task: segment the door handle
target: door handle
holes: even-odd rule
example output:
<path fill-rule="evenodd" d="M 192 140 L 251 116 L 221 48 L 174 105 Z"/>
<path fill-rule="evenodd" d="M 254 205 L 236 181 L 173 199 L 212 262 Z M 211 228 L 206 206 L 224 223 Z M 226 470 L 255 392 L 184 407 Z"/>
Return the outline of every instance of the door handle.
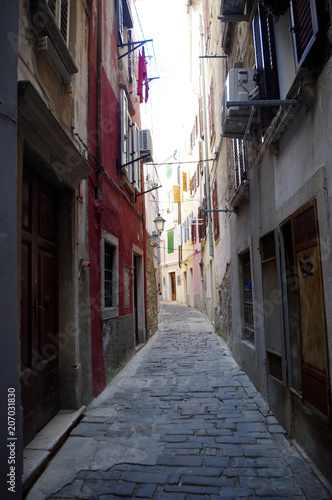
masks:
<path fill-rule="evenodd" d="M 33 307 L 35 314 L 35 323 L 36 327 L 38 325 L 39 315 L 39 310 L 46 312 L 46 309 L 42 306 L 38 304 L 38 300 L 35 300 L 35 306 Z"/>

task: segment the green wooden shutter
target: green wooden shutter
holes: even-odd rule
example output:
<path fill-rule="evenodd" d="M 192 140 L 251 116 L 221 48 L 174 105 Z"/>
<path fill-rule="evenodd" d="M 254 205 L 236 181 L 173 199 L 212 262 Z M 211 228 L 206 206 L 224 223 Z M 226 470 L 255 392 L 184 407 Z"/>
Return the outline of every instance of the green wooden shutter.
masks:
<path fill-rule="evenodd" d="M 173 231 L 168 231 L 167 235 L 168 239 L 168 254 L 170 254 L 174 252 L 174 231 L 172 230 Z"/>

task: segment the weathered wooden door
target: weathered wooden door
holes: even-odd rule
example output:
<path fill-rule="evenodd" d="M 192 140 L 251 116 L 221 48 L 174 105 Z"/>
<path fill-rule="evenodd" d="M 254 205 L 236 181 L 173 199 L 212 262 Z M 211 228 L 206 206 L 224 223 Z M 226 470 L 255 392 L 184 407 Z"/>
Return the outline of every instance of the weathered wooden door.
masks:
<path fill-rule="evenodd" d="M 329 379 L 327 353 L 327 343 L 323 287 L 316 207 L 316 203 L 311 203 L 300 212 L 293 215 L 293 235 L 295 259 L 298 280 L 300 319 L 300 328 L 302 368 L 302 397 L 305 404 L 317 410 L 325 420 L 330 420 Z"/>
<path fill-rule="evenodd" d="M 56 196 L 53 190 L 39 179 L 37 175 L 26 169 L 23 181 L 22 202 L 22 253 L 21 276 L 21 397 L 23 409 L 23 433 L 24 445 L 31 441 L 35 435 L 58 412 L 58 364 L 57 321 L 58 317 L 57 296 L 57 207 Z"/>
<path fill-rule="evenodd" d="M 176 281 L 175 272 L 171 272 L 173 273 L 170 273 L 171 283 L 171 289 L 172 301 L 175 301 L 176 299 Z"/>

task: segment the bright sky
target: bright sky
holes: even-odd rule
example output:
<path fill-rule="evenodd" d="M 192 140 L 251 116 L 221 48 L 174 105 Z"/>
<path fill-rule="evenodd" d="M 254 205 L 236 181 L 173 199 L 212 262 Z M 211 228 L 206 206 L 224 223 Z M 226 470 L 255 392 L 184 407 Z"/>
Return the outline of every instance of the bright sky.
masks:
<path fill-rule="evenodd" d="M 187 53 L 188 49 L 187 32 L 186 28 L 187 18 L 185 0 L 136 0 L 136 6 L 145 39 L 153 39 L 153 45 L 150 43 L 146 44 L 146 52 L 153 56 L 148 65 L 148 77 L 160 76 L 160 80 L 155 80 L 150 83 L 150 103 L 153 115 L 153 140 L 155 161 L 162 162 L 173 153 L 175 149 L 179 149 L 179 138 L 183 133 L 183 124 L 187 117 L 191 96 L 189 80 L 188 59 Z M 189 137 L 190 132 L 186 131 Z"/>

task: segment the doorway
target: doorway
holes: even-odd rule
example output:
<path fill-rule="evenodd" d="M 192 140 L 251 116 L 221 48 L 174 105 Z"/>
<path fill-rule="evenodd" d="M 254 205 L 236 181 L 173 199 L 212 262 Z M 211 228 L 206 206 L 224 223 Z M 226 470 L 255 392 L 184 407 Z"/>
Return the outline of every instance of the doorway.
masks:
<path fill-rule="evenodd" d="M 327 339 L 324 302 L 323 282 L 319 241 L 319 231 L 316 204 L 315 200 L 303 207 L 291 216 L 281 227 L 281 231 L 283 246 L 283 253 L 282 257 L 287 304 L 287 314 L 286 318 L 289 367 L 289 380 L 291 388 L 300 395 L 304 404 L 320 415 L 323 420 L 330 422 L 329 375 L 327 353 Z"/>
<path fill-rule="evenodd" d="M 175 272 L 171 272 L 173 273 L 170 273 L 171 287 L 171 299 L 172 301 L 176 301 L 176 279 Z"/>
<path fill-rule="evenodd" d="M 59 355 L 57 343 L 58 319 L 57 286 L 58 222 L 58 212 L 56 192 L 34 172 L 25 167 L 22 192 L 22 250 L 21 273 L 21 400 L 23 408 L 23 436 L 24 446 L 34 438 L 37 432 L 43 428 L 59 410 Z"/>

